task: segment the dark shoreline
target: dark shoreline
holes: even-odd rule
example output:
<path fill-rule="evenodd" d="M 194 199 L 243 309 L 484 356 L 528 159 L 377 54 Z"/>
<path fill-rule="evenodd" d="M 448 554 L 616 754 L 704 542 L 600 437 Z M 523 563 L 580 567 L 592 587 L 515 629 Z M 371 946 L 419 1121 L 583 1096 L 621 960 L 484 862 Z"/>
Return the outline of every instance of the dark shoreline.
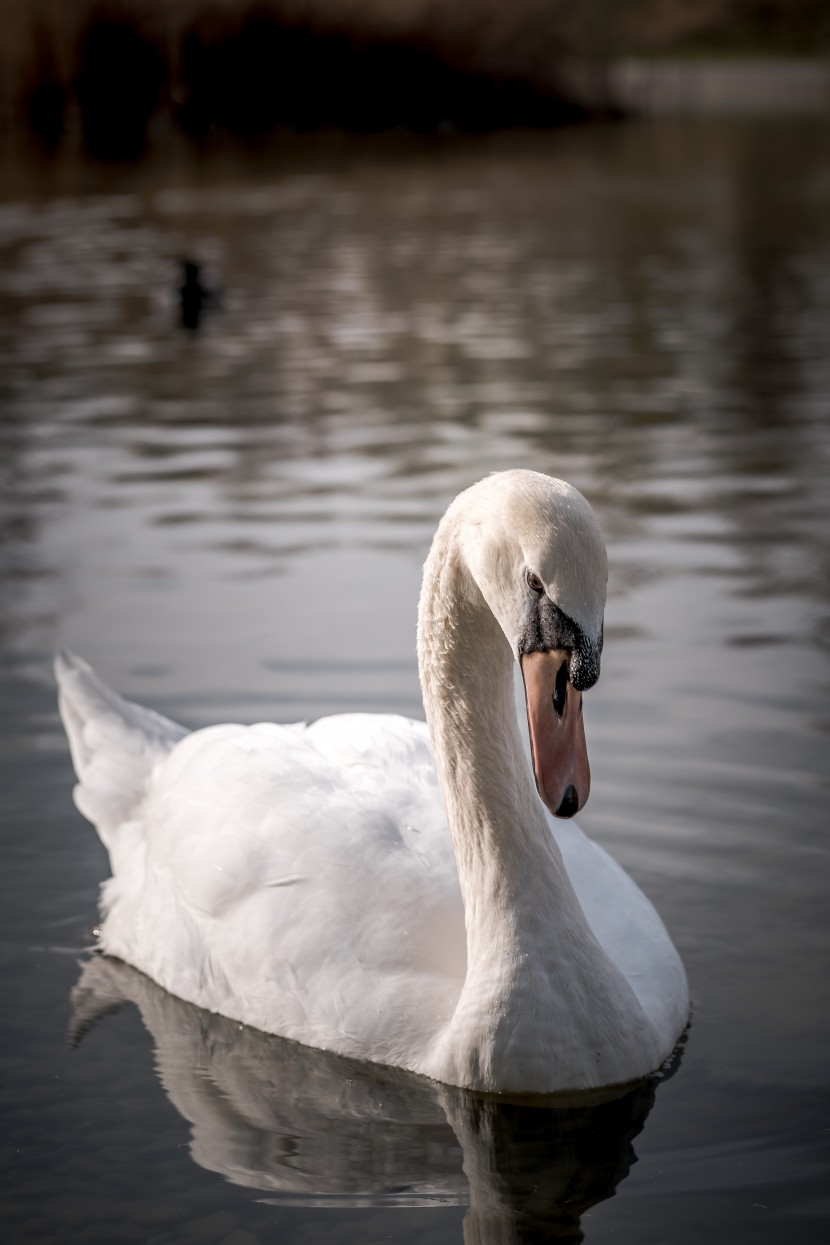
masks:
<path fill-rule="evenodd" d="M 502 47 L 495 36 L 477 37 L 474 8 L 452 29 L 388 29 L 353 12 L 350 20 L 335 6 L 327 16 L 322 5 L 300 11 L 287 0 L 256 0 L 242 5 L 188 3 L 171 12 L 140 0 L 105 0 L 32 23 L 19 60 L 16 85 L 6 86 L 4 129 L 32 132 L 53 148 L 74 132 L 80 134 L 89 153 L 100 158 L 134 158 L 143 154 L 151 127 L 160 121 L 199 143 L 218 134 L 251 141 L 285 130 L 299 133 L 335 129 L 363 135 L 405 130 L 418 134 L 479 133 L 510 126 L 553 126 L 585 118 L 602 110 L 586 103 L 559 82 L 556 66 L 565 48 L 553 22 L 538 23 L 532 56 L 511 45 L 508 21 Z"/>
<path fill-rule="evenodd" d="M 354 135 L 409 134 L 429 139 L 521 128 L 553 128 L 578 122 L 665 112 L 830 112 L 830 58 L 818 33 L 810 56 L 719 54 L 658 31 L 649 0 L 631 6 L 632 27 L 579 22 L 564 0 L 525 0 L 509 10 L 479 1 L 459 6 L 411 2 L 394 5 L 346 0 L 179 0 L 81 0 L 61 7 L 37 0 L 23 11 L 13 0 L 0 0 L 0 20 L 6 24 L 0 55 L 0 133 L 36 136 L 47 151 L 82 145 L 93 159 L 128 160 L 142 156 L 159 133 L 180 133 L 199 147 L 227 140 L 246 143 L 334 131 Z M 723 0 L 724 15 L 740 7 L 735 0 Z"/>

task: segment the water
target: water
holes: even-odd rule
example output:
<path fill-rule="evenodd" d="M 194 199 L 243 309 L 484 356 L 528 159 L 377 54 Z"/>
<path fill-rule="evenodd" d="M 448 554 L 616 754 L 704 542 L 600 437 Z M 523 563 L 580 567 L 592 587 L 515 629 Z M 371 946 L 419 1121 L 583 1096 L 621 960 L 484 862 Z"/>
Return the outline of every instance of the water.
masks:
<path fill-rule="evenodd" d="M 828 455 L 830 440 L 830 142 L 819 121 L 663 122 L 403 149 L 320 145 L 276 155 L 163 153 L 133 170 L 7 159 L 0 176 L 1 566 L 3 833 L 2 971 L 3 1223 L 14 1242 L 437 1242 L 560 1239 L 684 1245 L 706 1234 L 735 1243 L 827 1240 L 827 919 Z M 64 644 L 84 654 L 118 689 L 193 726 L 217 720 L 312 717 L 350 707 L 420 713 L 412 637 L 421 563 L 438 517 L 454 493 L 487 471 L 521 464 L 567 477 L 590 497 L 607 536 L 612 570 L 602 680 L 585 701 L 594 790 L 580 823 L 619 858 L 658 904 L 688 967 L 694 1024 L 673 1075 L 618 1102 L 555 1110 L 498 1104 L 264 1039 L 176 1002 L 134 973 L 87 956 L 106 855 L 71 805 L 72 773 L 54 704 L 49 655 Z M 196 256 L 224 292 L 194 334 L 178 325 L 178 261 Z"/>

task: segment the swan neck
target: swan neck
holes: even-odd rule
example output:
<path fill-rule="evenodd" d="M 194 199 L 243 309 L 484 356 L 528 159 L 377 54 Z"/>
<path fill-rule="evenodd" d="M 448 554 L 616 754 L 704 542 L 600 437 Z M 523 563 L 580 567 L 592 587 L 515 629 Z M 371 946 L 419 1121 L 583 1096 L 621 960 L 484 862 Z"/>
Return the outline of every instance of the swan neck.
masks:
<path fill-rule="evenodd" d="M 509 1089 L 520 1092 L 620 1083 L 655 1066 L 649 1025 L 630 987 L 596 941 L 568 876 L 522 746 L 513 699 L 513 656 L 510 646 L 463 557 L 463 528 L 448 514 L 439 528 L 425 566 L 418 625 L 419 669 L 438 776 L 457 864 L 467 935 L 467 972 L 453 1017 L 437 1040 L 427 1071 L 436 1079 L 483 1089 Z"/>
<path fill-rule="evenodd" d="M 482 904 L 491 923 L 495 912 L 518 897 L 528 880 L 558 887 L 565 871 L 548 829 L 546 815 L 537 795 L 519 732 L 513 694 L 513 657 L 508 643 L 453 541 L 445 539 L 440 528 L 426 565 L 419 614 L 419 665 L 425 709 L 435 752 L 437 770 L 459 870 L 459 878 L 467 915 L 468 941 L 474 933 L 478 906 Z M 499 902 L 494 910 L 492 899 L 495 891 Z"/>

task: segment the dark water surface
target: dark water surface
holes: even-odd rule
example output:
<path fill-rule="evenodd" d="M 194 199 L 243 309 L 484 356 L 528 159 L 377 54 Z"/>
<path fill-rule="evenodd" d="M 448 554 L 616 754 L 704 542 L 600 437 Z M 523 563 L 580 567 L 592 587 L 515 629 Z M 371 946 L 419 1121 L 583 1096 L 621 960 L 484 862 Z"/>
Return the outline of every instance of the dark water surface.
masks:
<path fill-rule="evenodd" d="M 15 1242 L 424 1243 L 572 1240 L 643 1243 L 827 1241 L 829 1237 L 827 702 L 830 409 L 830 130 L 816 121 L 654 123 L 394 152 L 316 147 L 284 156 L 164 156 L 127 170 L 6 161 L 0 172 L 0 533 L 3 787 L 0 1052 L 5 1239 Z M 567 477 L 589 496 L 606 531 L 612 571 L 602 680 L 585 701 L 594 790 L 581 824 L 620 859 L 657 903 L 688 966 L 695 1020 L 675 1074 L 612 1103 L 558 1109 L 502 1104 L 277 1042 L 185 1006 L 125 968 L 87 955 L 106 854 L 71 804 L 72 772 L 54 704 L 49 655 L 64 644 L 82 653 L 120 690 L 193 726 L 217 720 L 311 717 L 352 707 L 420 714 L 413 635 L 420 566 L 437 518 L 455 492 L 487 471 L 521 464 Z M 194 333 L 178 325 L 178 259 L 195 255 L 224 290 Z"/>

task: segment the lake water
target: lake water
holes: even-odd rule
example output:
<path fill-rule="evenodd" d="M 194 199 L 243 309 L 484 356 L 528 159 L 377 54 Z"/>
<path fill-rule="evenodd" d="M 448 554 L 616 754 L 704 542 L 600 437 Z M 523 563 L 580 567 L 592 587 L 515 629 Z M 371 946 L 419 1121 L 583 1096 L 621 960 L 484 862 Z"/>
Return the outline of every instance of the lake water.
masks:
<path fill-rule="evenodd" d="M 7 158 L 0 171 L 0 533 L 3 785 L 0 1055 L 7 1241 L 345 1245 L 562 1240 L 645 1244 L 825 1242 L 830 1232 L 828 1051 L 828 459 L 830 455 L 830 131 L 819 120 L 655 122 L 420 146 L 315 144 L 274 154 L 162 152 L 133 169 Z M 182 1004 L 123 967 L 89 955 L 106 853 L 71 803 L 72 773 L 50 679 L 51 652 L 69 645 L 123 692 L 186 723 L 311 717 L 352 707 L 420 715 L 413 628 L 421 564 L 437 519 L 453 495 L 484 472 L 526 465 L 572 480 L 593 502 L 608 540 L 611 574 L 602 680 L 585 701 L 594 790 L 580 823 L 625 865 L 656 902 L 688 966 L 695 1016 L 673 1074 L 612 1103 L 553 1110 L 497 1103 L 267 1039 Z M 223 292 L 194 333 L 178 324 L 179 259 L 196 257 Z"/>

